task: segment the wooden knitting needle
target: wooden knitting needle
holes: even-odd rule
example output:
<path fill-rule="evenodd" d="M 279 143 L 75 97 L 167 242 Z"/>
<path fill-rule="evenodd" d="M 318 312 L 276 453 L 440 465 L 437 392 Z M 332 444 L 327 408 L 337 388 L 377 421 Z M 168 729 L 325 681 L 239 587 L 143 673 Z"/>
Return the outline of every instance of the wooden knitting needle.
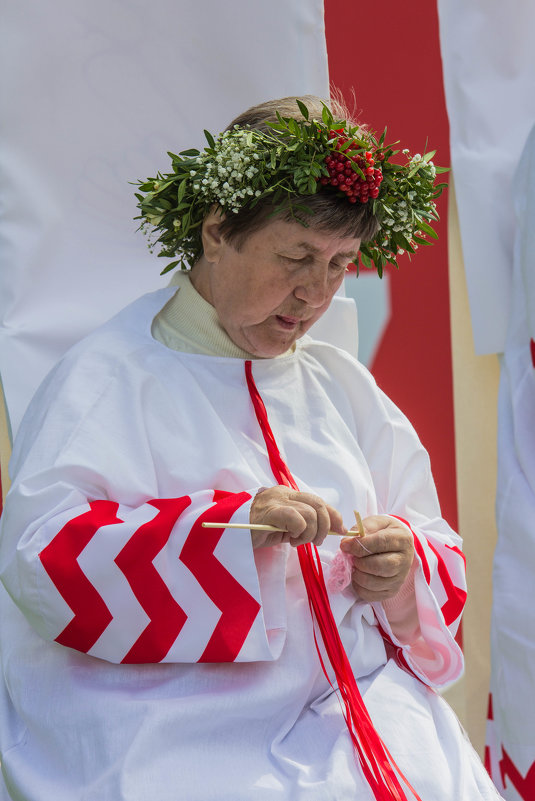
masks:
<path fill-rule="evenodd" d="M 357 530 L 356 534 L 360 537 L 364 537 L 365 535 L 364 527 L 363 526 L 362 519 L 358 511 L 354 510 L 354 514 L 357 525 Z"/>
<path fill-rule="evenodd" d="M 279 528 L 268 524 L 229 523 L 219 522 L 203 522 L 201 527 L 208 528 L 218 528 L 241 529 L 246 529 L 258 531 L 267 531 L 283 533 L 288 533 Z M 359 531 L 348 531 L 344 536 L 360 536 Z M 332 531 L 327 531 L 328 535 L 341 536 L 338 532 Z"/>
<path fill-rule="evenodd" d="M 357 525 L 357 530 L 354 535 L 360 539 L 365 537 L 365 532 L 362 521 L 361 517 L 358 511 L 354 510 L 354 513 Z M 373 555 L 373 552 L 368 549 L 361 541 L 360 543 L 361 547 L 369 554 Z"/>

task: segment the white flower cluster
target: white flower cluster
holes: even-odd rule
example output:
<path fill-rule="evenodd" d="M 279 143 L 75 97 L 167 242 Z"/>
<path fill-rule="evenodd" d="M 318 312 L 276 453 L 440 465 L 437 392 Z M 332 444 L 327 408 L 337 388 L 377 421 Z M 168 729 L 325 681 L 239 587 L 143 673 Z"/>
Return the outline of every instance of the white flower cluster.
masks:
<path fill-rule="evenodd" d="M 385 217 L 382 224 L 384 228 L 388 229 L 389 233 L 396 232 L 400 232 L 409 242 L 413 234 L 413 215 L 409 205 L 405 200 L 398 200 L 390 207 L 393 217 Z M 411 202 L 417 194 L 413 192 L 409 192 L 407 197 Z"/>
<path fill-rule="evenodd" d="M 416 154 L 410 159 L 410 164 L 413 166 L 421 165 L 421 169 L 425 171 L 426 177 L 432 180 L 436 177 L 436 168 L 432 160 L 426 161 L 421 154 Z M 404 150 L 403 152 L 409 152 Z"/>
<path fill-rule="evenodd" d="M 190 176 L 193 180 L 193 190 L 197 192 L 209 202 L 216 202 L 226 209 L 237 213 L 249 197 L 261 195 L 261 190 L 251 188 L 250 182 L 259 171 L 255 163 L 260 158 L 246 130 L 235 129 L 223 133 L 215 143 L 216 155 L 201 155 L 196 160 L 197 169 L 190 171 Z"/>

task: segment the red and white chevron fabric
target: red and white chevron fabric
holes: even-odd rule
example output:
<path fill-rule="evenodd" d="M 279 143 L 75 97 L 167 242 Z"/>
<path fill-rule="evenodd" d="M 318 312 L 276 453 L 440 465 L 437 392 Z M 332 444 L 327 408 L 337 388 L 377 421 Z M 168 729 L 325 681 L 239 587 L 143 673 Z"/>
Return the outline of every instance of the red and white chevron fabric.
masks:
<path fill-rule="evenodd" d="M 224 530 L 202 529 L 202 522 L 229 521 L 250 498 L 249 494 L 216 491 L 169 499 L 152 500 L 132 512 L 111 501 L 92 501 L 86 510 L 70 517 L 39 555 L 42 565 L 68 609 L 58 608 L 54 623 L 60 621 L 65 611 L 66 625 L 54 639 L 60 644 L 113 662 L 138 663 L 169 661 L 221 662 L 272 656 L 265 641 L 256 649 L 251 646 L 257 634 L 254 624 L 260 609 L 257 586 L 252 586 L 245 564 L 232 564 L 234 576 L 214 554 Z M 248 636 L 249 646 L 244 657 L 239 655 Z"/>

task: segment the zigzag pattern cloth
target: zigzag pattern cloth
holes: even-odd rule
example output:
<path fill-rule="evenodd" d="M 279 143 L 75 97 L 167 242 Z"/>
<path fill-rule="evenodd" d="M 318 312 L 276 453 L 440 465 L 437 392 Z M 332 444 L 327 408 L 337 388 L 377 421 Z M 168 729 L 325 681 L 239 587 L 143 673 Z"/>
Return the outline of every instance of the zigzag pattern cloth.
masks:
<path fill-rule="evenodd" d="M 240 558 L 241 543 L 236 558 L 227 567 L 215 554 L 224 529 L 202 529 L 202 521 L 229 521 L 250 498 L 249 493 L 207 492 L 192 496 L 152 500 L 134 510 L 123 509 L 115 502 L 102 500 L 89 503 L 87 509 L 68 513 L 69 519 L 63 523 L 63 515 L 47 526 L 50 542 L 39 554 L 40 560 L 58 595 L 49 595 L 47 621 L 53 634 L 54 627 L 63 627 L 53 638 L 60 644 L 113 662 L 144 663 L 167 661 L 221 662 L 255 658 L 270 656 L 262 625 L 255 625 L 260 608 L 259 590 L 248 567 L 248 547 L 243 547 L 244 559 Z M 245 539 L 240 531 L 229 536 Z"/>

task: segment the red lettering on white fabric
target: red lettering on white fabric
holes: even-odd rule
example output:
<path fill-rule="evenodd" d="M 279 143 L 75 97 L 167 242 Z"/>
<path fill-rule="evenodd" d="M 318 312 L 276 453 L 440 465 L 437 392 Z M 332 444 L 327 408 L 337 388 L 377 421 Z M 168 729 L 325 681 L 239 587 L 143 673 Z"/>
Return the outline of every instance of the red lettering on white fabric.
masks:
<path fill-rule="evenodd" d="M 204 591 L 221 612 L 221 616 L 199 661 L 204 662 L 231 662 L 236 659 L 260 609 L 260 604 L 229 572 L 214 555 L 214 551 L 224 531 L 224 527 L 216 529 L 203 529 L 202 522 L 228 522 L 239 507 L 252 497 L 246 492 L 236 493 L 214 491 L 215 505 L 206 510 L 195 522 L 181 550 L 180 559 L 193 574 Z"/>
<path fill-rule="evenodd" d="M 533 801 L 535 798 L 535 762 L 530 766 L 524 778 L 510 757 L 502 746 L 502 758 L 499 763 L 500 770 L 503 787 L 506 789 L 506 779 L 508 778 L 513 786 L 524 801 Z"/>
<path fill-rule="evenodd" d="M 42 565 L 59 592 L 74 613 L 74 617 L 55 640 L 60 644 L 85 653 L 91 648 L 105 630 L 112 619 L 112 615 L 101 596 L 83 572 L 77 561 L 78 557 L 99 529 L 104 526 L 124 522 L 117 517 L 118 504 L 110 501 L 98 500 L 89 504 L 90 510 L 68 521 L 49 544 L 43 550 L 39 555 Z"/>
<path fill-rule="evenodd" d="M 187 619 L 187 615 L 173 597 L 153 563 L 154 559 L 167 543 L 175 524 L 182 513 L 191 503 L 191 499 L 187 496 L 177 498 L 152 500 L 147 503 L 158 509 L 158 513 L 154 518 L 137 529 L 114 560 L 125 576 L 137 600 L 149 617 L 150 622 L 122 660 L 123 663 L 134 664 L 159 662 L 164 658 L 175 641 Z"/>

